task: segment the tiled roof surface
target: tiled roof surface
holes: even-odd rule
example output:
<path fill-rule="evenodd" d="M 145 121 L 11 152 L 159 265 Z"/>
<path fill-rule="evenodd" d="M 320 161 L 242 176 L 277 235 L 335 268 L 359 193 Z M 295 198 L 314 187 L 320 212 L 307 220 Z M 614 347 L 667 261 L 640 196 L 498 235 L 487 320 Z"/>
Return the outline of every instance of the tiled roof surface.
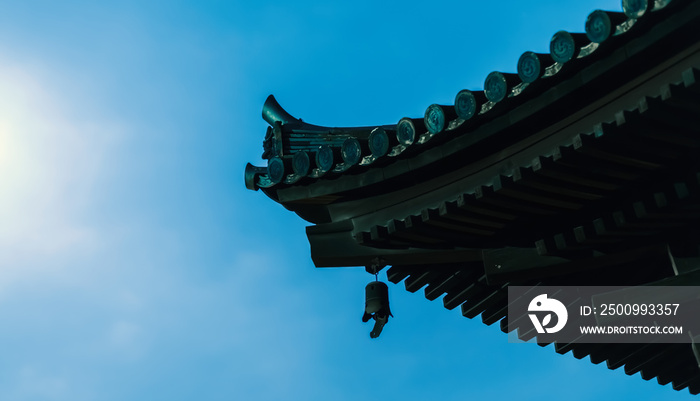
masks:
<path fill-rule="evenodd" d="M 271 94 L 263 107 L 263 117 L 270 125 L 265 140 L 263 157 L 268 159 L 268 167 L 247 167 L 246 172 L 246 185 L 251 189 L 305 186 L 322 178 L 333 179 L 345 174 L 360 174 L 367 170 L 384 166 L 402 158 L 409 157 L 458 136 L 468 135 L 484 124 L 515 109 L 529 100 L 538 98 L 545 91 L 558 85 L 572 74 L 609 55 L 610 51 L 623 47 L 637 36 L 635 31 L 652 29 L 654 23 L 664 19 L 667 12 L 683 0 L 653 2 L 647 11 L 645 1 L 623 1 L 624 12 L 593 11 L 585 21 L 586 33 L 555 32 L 550 42 L 550 54 L 540 54 L 529 51 L 524 52 L 517 62 L 517 73 L 492 72 L 486 77 L 483 91 L 460 90 L 456 95 L 454 105 L 433 104 L 427 107 L 424 118 L 403 118 L 395 125 L 371 127 L 330 128 L 309 124 L 286 113 Z M 633 57 L 635 49 L 631 47 L 626 50 L 625 57 Z"/>

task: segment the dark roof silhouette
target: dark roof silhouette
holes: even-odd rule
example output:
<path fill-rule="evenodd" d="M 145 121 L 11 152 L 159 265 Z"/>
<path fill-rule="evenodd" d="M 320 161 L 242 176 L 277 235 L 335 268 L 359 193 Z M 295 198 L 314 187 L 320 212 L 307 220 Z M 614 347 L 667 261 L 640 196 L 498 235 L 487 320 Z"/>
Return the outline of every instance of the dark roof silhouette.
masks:
<path fill-rule="evenodd" d="M 507 286 L 512 285 L 700 285 L 700 172 L 700 5 L 699 1 L 622 1 L 623 12 L 593 11 L 586 20 L 586 33 L 555 32 L 551 40 L 550 54 L 524 53 L 517 62 L 517 73 L 493 72 L 486 77 L 483 91 L 458 91 L 453 105 L 429 105 L 423 118 L 403 118 L 395 125 L 337 128 L 315 126 L 287 114 L 271 95 L 263 107 L 263 117 L 270 125 L 263 145 L 268 167 L 246 166 L 245 179 L 247 188 L 260 191 L 314 225 L 307 228 L 313 262 L 319 267 L 344 266 L 388 266 L 387 278 L 413 292 L 425 287 L 425 297 L 432 301 L 442 296 L 446 309 L 460 307 L 464 317 L 479 317 L 488 325 L 499 322 L 504 333 L 516 330 L 525 341 L 537 337 L 533 330 L 507 324 Z M 641 372 L 642 377 L 700 394 L 700 371 L 693 344 L 603 344 L 569 343 L 554 345 L 555 350 L 599 363 L 605 361 L 611 370 L 624 366 L 626 374 Z"/>

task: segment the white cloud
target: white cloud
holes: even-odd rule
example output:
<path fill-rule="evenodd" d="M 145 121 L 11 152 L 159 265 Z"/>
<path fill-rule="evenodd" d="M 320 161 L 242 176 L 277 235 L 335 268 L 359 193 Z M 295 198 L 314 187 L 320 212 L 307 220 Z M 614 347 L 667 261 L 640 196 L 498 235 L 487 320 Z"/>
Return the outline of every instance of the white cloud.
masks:
<path fill-rule="evenodd" d="M 85 99 L 71 98 L 71 94 L 58 93 L 52 80 L 69 78 L 44 73 L 38 68 L 28 65 L 0 60 L 0 286 L 25 271 L 27 262 L 45 260 L 60 254 L 77 254 L 94 247 L 100 238 L 94 228 L 81 221 L 81 211 L 89 206 L 94 195 L 93 186 L 104 166 L 108 148 L 116 142 L 122 131 L 116 124 L 99 120 L 86 112 L 81 112 L 81 106 L 86 110 L 91 108 Z M 32 263 L 34 267 L 48 265 Z"/>
<path fill-rule="evenodd" d="M 15 390 L 14 398 L 21 399 L 35 399 L 52 400 L 63 399 L 69 392 L 69 383 L 62 377 L 41 372 L 34 367 L 26 366 L 19 369 Z"/>
<path fill-rule="evenodd" d="M 109 333 L 109 340 L 113 345 L 121 348 L 132 346 L 138 338 L 141 328 L 139 325 L 128 321 L 117 321 L 112 326 Z"/>

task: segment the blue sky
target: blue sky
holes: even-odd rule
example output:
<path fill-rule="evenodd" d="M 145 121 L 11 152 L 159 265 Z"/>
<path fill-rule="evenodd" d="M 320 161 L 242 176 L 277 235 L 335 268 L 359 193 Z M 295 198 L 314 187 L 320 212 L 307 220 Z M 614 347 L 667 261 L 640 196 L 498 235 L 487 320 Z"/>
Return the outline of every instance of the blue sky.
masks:
<path fill-rule="evenodd" d="M 510 343 L 496 325 L 488 327 L 416 294 L 407 293 L 402 285 L 390 285 L 393 318 L 377 341 L 369 339 L 370 324 L 361 323 L 364 285 L 373 278 L 360 268 L 315 269 L 310 258 L 303 221 L 260 193 L 244 189 L 243 172 L 246 161 L 259 165 L 266 123 L 259 117 L 263 101 L 272 92 L 290 113 L 314 124 L 337 126 L 391 124 L 406 116 L 419 117 L 430 103 L 450 104 L 460 89 L 479 89 L 490 70 L 513 72 L 519 55 L 526 50 L 547 52 L 550 35 L 559 30 L 582 31 L 587 14 L 597 8 L 620 10 L 619 1 L 549 2 L 347 2 L 102 1 L 5 1 L 0 14 L 0 395 L 0 400 L 312 400 L 471 399 L 578 400 L 623 397 L 627 399 L 686 399 L 690 394 L 651 382 L 533 345 Z"/>

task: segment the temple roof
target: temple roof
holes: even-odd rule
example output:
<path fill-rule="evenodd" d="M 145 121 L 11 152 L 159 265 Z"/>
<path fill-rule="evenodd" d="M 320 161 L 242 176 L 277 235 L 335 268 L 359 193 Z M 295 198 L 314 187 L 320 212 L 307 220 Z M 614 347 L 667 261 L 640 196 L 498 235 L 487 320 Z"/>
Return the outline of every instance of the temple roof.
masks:
<path fill-rule="evenodd" d="M 488 325 L 499 322 L 504 332 L 515 331 L 524 341 L 537 337 L 535 332 L 507 322 L 507 286 L 512 285 L 698 285 L 700 264 L 700 157 L 700 29 L 700 3 L 687 0 L 668 1 L 622 1 L 623 12 L 593 11 L 586 20 L 586 33 L 555 32 L 549 54 L 522 53 L 514 73 L 493 72 L 486 77 L 483 91 L 459 90 L 453 105 L 429 105 L 423 117 L 402 118 L 396 125 L 337 128 L 315 126 L 289 115 L 271 96 L 264 105 L 263 117 L 270 125 L 263 145 L 268 167 L 246 166 L 246 187 L 262 192 L 314 225 L 307 227 L 313 261 L 319 267 L 352 266 L 391 266 L 386 273 L 392 283 L 403 282 L 411 293 L 425 287 L 425 296 L 432 301 L 441 297 L 448 310 L 460 306 L 464 317 L 480 317 Z M 641 372 L 644 379 L 656 377 L 661 384 L 672 382 L 675 389 L 689 388 L 692 394 L 700 393 L 700 364 L 689 344 L 570 344 L 554 344 L 557 353 L 572 351 L 575 358 L 589 357 L 594 364 L 605 361 L 612 370 L 624 365 L 627 374 Z"/>

